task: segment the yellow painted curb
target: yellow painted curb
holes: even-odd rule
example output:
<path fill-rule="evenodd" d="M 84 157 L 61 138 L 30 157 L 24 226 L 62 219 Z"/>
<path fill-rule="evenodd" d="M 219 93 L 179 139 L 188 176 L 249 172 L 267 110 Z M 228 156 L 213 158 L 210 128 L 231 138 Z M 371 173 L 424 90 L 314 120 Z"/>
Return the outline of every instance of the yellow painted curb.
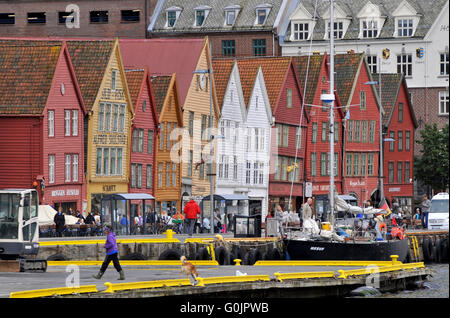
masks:
<path fill-rule="evenodd" d="M 294 279 L 315 278 L 334 278 L 336 274 L 332 271 L 320 271 L 318 272 L 307 272 L 287 273 L 274 273 L 274 275 L 281 283 L 283 280 L 290 279 Z"/>
<path fill-rule="evenodd" d="M 360 269 L 350 270 L 338 270 L 339 274 L 341 275 L 337 278 L 341 278 L 345 279 L 350 276 L 366 275 L 366 274 L 386 272 L 397 271 L 412 269 L 423 268 L 425 267 L 423 262 L 419 262 L 417 263 L 410 263 L 404 264 L 379 267 L 373 266 L 375 267 L 369 267 Z"/>
<path fill-rule="evenodd" d="M 342 261 L 338 260 L 330 261 L 307 261 L 285 260 L 286 261 L 280 260 L 262 260 L 255 262 L 254 266 L 367 266 L 371 265 L 378 266 L 389 266 L 393 265 L 393 261 Z M 397 265 L 403 264 L 397 260 L 394 264 L 399 264 Z"/>
<path fill-rule="evenodd" d="M 29 298 L 46 297 L 54 295 L 65 295 L 72 294 L 89 293 L 93 293 L 98 292 L 96 285 L 84 285 L 86 286 L 72 287 L 68 287 L 54 288 L 46 289 L 34 290 L 15 292 L 10 292 L 10 298 Z"/>
<path fill-rule="evenodd" d="M 107 239 L 97 240 L 76 240 L 50 241 L 40 242 L 39 245 L 42 246 L 46 246 L 67 245 L 90 245 L 99 244 L 103 245 Z M 158 239 L 117 239 L 117 244 L 150 243 L 182 243 L 178 239 L 174 238 L 170 239 L 164 238 Z"/>
<path fill-rule="evenodd" d="M 195 279 L 199 282 L 197 286 L 205 286 L 205 284 L 212 284 L 233 283 L 243 282 L 264 281 L 270 281 L 270 279 L 269 275 L 246 275 L 242 276 L 234 276 L 212 277 L 198 277 Z"/>
<path fill-rule="evenodd" d="M 113 293 L 116 291 L 128 290 L 139 289 L 143 289 L 163 287 L 170 287 L 183 286 L 192 285 L 189 279 L 174 279 L 170 280 L 165 280 L 151 281 L 141 282 L 119 283 L 113 284 L 107 281 L 104 285 L 108 288 L 103 292 L 108 293 Z"/>
<path fill-rule="evenodd" d="M 172 266 L 181 266 L 181 260 L 120 260 L 120 264 L 124 266 L 159 266 L 163 265 Z M 89 261 L 77 260 L 71 260 L 67 261 L 47 261 L 47 266 L 66 266 L 70 265 L 87 266 L 100 266 L 103 262 L 103 260 L 93 260 Z M 194 265 L 199 266 L 219 266 L 218 262 L 214 260 L 187 260 Z"/>

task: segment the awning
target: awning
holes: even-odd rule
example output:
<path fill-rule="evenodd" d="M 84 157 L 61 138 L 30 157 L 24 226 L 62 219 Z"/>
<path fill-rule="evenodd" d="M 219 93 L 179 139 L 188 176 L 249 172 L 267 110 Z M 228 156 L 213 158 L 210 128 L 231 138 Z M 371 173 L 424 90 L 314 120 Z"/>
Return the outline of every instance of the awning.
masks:
<path fill-rule="evenodd" d="M 118 194 L 113 194 L 107 195 L 101 200 L 153 200 L 155 199 L 152 195 L 144 193 L 116 193 Z"/>
<path fill-rule="evenodd" d="M 214 194 L 214 200 L 249 200 L 247 196 L 240 194 L 221 194 L 223 195 Z M 210 195 L 203 197 L 202 201 L 203 200 L 210 200 Z"/>

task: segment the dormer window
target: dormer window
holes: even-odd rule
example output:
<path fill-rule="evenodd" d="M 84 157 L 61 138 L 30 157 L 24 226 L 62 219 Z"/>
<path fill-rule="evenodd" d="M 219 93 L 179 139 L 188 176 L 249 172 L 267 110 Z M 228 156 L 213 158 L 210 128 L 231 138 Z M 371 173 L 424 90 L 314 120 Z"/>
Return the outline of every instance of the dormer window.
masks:
<path fill-rule="evenodd" d="M 333 29 L 334 38 L 337 39 L 342 39 L 344 34 L 344 23 L 342 22 L 335 22 L 333 23 L 334 31 Z M 330 37 L 330 31 L 331 27 L 330 26 L 330 22 L 328 22 L 327 27 L 327 33 L 329 39 Z"/>
<path fill-rule="evenodd" d="M 397 36 L 400 37 L 408 37 L 412 36 L 413 32 L 413 19 L 406 19 L 404 18 L 400 19 L 401 18 L 397 19 Z"/>
<path fill-rule="evenodd" d="M 256 8 L 256 19 L 254 24 L 257 25 L 261 25 L 261 26 L 265 24 L 268 16 L 272 7 L 272 5 L 268 4 L 261 4 L 263 5 L 258 5 Z"/>
<path fill-rule="evenodd" d="M 224 8 L 225 14 L 225 19 L 224 26 L 233 26 L 241 9 L 241 6 L 239 5 L 231 5 Z"/>
<path fill-rule="evenodd" d="M 204 24 L 209 13 L 211 9 L 211 7 L 207 6 L 200 6 L 195 8 L 195 22 L 194 26 L 199 27 L 200 27 L 204 26 Z"/>
<path fill-rule="evenodd" d="M 292 23 L 293 29 L 293 36 L 294 40 L 308 40 L 309 36 L 309 24 L 308 22 L 302 23 L 303 22 Z"/>
<path fill-rule="evenodd" d="M 333 34 L 335 39 L 343 39 L 349 26 L 351 22 L 351 13 L 347 9 L 343 9 L 340 5 L 334 4 L 334 15 L 333 30 Z M 324 40 L 328 40 L 330 37 L 331 22 L 329 5 L 323 13 L 322 17 L 325 23 L 326 28 L 324 36 Z"/>
<path fill-rule="evenodd" d="M 368 19 L 362 21 L 362 37 L 365 38 L 374 38 L 378 37 L 378 21 L 370 19 Z"/>
<path fill-rule="evenodd" d="M 176 22 L 182 10 L 181 8 L 177 7 L 171 7 L 167 9 L 166 10 L 166 23 L 165 27 L 167 28 L 171 28 L 175 27 Z"/>
<path fill-rule="evenodd" d="M 357 16 L 360 22 L 360 27 L 359 38 L 375 38 L 379 37 L 381 30 L 386 19 L 386 16 L 382 16 L 379 6 L 375 5 L 369 1 L 360 11 Z"/>
<path fill-rule="evenodd" d="M 408 1 L 405 0 L 393 11 L 392 15 L 395 19 L 395 28 L 393 36 L 396 37 L 412 37 L 414 34 L 416 28 L 419 23 L 420 19 L 420 14 L 416 11 L 414 7 L 409 4 Z"/>
<path fill-rule="evenodd" d="M 290 28 L 291 32 L 290 37 L 290 41 L 304 41 L 309 40 L 315 27 L 316 23 L 316 19 L 314 19 L 312 15 L 301 3 L 296 10 L 291 14 L 289 18 L 291 23 Z"/>

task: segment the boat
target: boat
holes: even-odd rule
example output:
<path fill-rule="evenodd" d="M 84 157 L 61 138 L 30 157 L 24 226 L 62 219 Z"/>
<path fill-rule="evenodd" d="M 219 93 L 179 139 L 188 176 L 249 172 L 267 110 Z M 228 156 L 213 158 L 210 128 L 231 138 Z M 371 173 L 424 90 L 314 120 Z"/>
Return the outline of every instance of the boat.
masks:
<path fill-rule="evenodd" d="M 382 186 L 382 166 L 380 166 L 380 179 L 379 186 L 381 202 L 379 208 L 369 207 L 364 208 L 350 205 L 338 196 L 334 183 L 334 174 L 330 172 L 330 192 L 328 196 L 330 204 L 330 222 L 319 227 L 316 221 L 309 218 L 303 221 L 302 232 L 295 231 L 286 233 L 283 238 L 286 258 L 292 260 L 344 260 L 387 261 L 391 260 L 391 255 L 397 255 L 400 262 L 408 261 L 408 241 L 403 234 L 403 229 L 395 225 L 389 228 L 391 233 L 388 234 L 385 219 L 391 212 L 383 195 Z M 326 104 L 330 105 L 330 153 L 334 153 L 334 130 L 333 126 L 334 120 L 334 37 L 330 35 L 330 85 L 329 94 L 321 94 L 321 100 Z M 350 227 L 335 221 L 337 212 L 345 212 L 355 216 L 350 221 Z M 334 21 L 333 0 L 330 0 L 330 34 L 333 34 Z M 329 166 L 334 167 L 334 157 L 330 156 Z M 380 128 L 380 145 L 382 136 Z M 380 109 L 380 124 L 382 114 Z M 370 223 L 363 226 L 363 222 Z M 386 233 L 380 233 L 384 229 Z"/>

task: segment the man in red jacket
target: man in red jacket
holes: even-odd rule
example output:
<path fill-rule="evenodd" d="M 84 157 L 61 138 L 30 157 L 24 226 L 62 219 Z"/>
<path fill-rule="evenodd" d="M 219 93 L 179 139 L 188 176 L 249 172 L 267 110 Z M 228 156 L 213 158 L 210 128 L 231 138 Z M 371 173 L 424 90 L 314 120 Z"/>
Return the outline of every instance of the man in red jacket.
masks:
<path fill-rule="evenodd" d="M 185 214 L 186 230 L 187 234 L 189 234 L 189 236 L 192 236 L 193 230 L 196 222 L 197 216 L 201 214 L 201 211 L 199 206 L 195 201 L 191 199 L 186 205 L 184 208 L 183 213 Z"/>

